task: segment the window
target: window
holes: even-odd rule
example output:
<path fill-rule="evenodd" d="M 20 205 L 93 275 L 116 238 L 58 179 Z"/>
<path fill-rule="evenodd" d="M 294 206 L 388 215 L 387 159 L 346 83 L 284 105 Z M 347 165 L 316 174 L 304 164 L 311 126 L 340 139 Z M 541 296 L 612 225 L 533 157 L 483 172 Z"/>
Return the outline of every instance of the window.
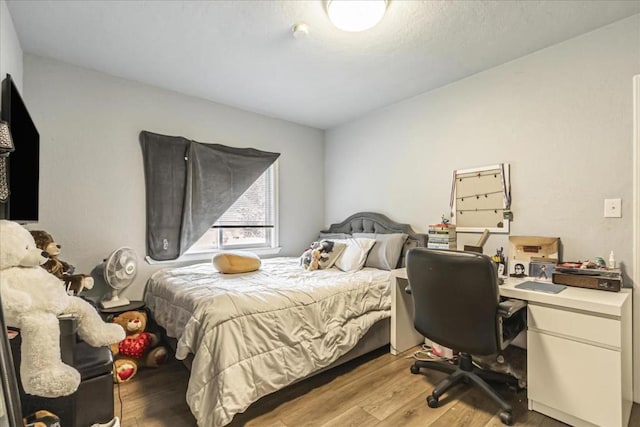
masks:
<path fill-rule="evenodd" d="M 185 254 L 189 254 L 214 251 L 220 249 L 272 248 L 277 246 L 277 210 L 276 187 L 277 162 L 269 167 Z"/>

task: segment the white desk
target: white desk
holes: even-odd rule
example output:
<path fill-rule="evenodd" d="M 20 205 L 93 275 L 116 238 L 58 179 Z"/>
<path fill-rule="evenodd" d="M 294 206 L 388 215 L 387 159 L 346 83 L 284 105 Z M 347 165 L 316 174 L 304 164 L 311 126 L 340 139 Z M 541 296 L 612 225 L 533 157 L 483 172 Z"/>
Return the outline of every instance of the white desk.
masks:
<path fill-rule="evenodd" d="M 514 286 L 525 280 L 510 278 L 500 288 L 500 294 L 505 297 L 526 300 L 528 321 L 527 332 L 527 390 L 529 408 L 575 426 L 627 426 L 632 406 L 632 332 L 631 289 L 623 289 L 620 293 L 570 287 L 557 294 L 552 294 L 518 289 Z M 412 297 L 404 292 L 407 282 L 406 268 L 392 271 L 391 354 L 397 354 L 423 342 L 424 338 L 413 329 Z"/>

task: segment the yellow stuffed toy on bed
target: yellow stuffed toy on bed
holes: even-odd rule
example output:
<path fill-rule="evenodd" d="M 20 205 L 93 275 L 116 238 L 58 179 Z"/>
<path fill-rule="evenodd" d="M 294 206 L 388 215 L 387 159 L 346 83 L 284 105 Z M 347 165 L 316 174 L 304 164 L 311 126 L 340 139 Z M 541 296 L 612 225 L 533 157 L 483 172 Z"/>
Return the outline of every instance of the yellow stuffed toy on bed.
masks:
<path fill-rule="evenodd" d="M 261 260 L 257 255 L 250 252 L 242 251 L 226 251 L 217 253 L 213 256 L 212 261 L 213 265 L 220 273 L 229 274 L 241 273 L 254 271 L 259 269 L 261 265 Z"/>

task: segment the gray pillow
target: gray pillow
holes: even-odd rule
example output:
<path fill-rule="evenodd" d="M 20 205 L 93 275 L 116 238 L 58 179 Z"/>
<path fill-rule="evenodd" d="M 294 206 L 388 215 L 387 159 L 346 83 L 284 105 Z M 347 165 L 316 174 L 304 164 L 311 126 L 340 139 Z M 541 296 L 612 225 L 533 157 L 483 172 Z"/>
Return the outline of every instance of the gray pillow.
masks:
<path fill-rule="evenodd" d="M 391 270 L 396 268 L 400 256 L 405 242 L 409 235 L 402 233 L 383 234 L 373 233 L 353 233 L 353 238 L 372 238 L 377 241 L 369 253 L 364 266 L 376 268 L 384 270 Z"/>
<path fill-rule="evenodd" d="M 319 239 L 347 239 L 352 237 L 351 234 L 345 233 L 326 233 L 320 232 L 318 238 Z"/>

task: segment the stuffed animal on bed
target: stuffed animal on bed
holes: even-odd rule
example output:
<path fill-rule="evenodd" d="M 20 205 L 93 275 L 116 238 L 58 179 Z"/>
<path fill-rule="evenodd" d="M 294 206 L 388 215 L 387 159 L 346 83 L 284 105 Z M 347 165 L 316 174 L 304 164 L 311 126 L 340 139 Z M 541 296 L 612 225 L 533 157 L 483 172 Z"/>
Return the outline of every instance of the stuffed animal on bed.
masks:
<path fill-rule="evenodd" d="M 145 367 L 157 367 L 165 363 L 169 354 L 165 347 L 160 345 L 160 338 L 157 334 L 146 332 L 147 320 L 146 313 L 138 311 L 128 311 L 120 314 L 113 318 L 111 321 L 123 327 L 126 332 L 126 337 L 118 343 L 111 346 L 112 351 L 115 360 L 114 381 L 118 383 L 125 382 L 131 380 L 137 372 L 138 368 Z"/>
<path fill-rule="evenodd" d="M 346 245 L 342 243 L 338 243 L 328 240 L 320 240 L 322 241 L 313 242 L 309 248 L 303 253 L 300 259 L 300 264 L 305 270 L 310 271 L 329 268 L 333 266 L 333 265 L 344 249 Z"/>
<path fill-rule="evenodd" d="M 20 371 L 22 384 L 26 393 L 46 397 L 56 397 L 68 395 L 76 391 L 81 379 L 79 372 L 61 361 L 60 346 L 60 332 L 58 315 L 68 314 L 77 316 L 78 335 L 90 345 L 96 347 L 118 342 L 124 338 L 125 334 L 122 326 L 103 322 L 95 308 L 81 298 L 68 295 L 56 277 L 40 267 L 47 259 L 48 254 L 36 247 L 35 241 L 29 232 L 17 223 L 0 219 L 0 290 L 6 325 L 20 328 L 22 338 Z"/>
<path fill-rule="evenodd" d="M 32 230 L 30 232 L 33 237 L 37 247 L 42 250 L 48 253 L 49 257 L 42 267 L 62 281 L 67 292 L 74 295 L 78 295 L 83 289 L 91 289 L 95 282 L 91 276 L 83 274 L 74 274 L 75 267 L 64 261 L 58 259 L 61 249 L 61 245 L 57 244 L 53 238 L 48 232 L 41 230 Z"/>
<path fill-rule="evenodd" d="M 306 270 L 309 271 L 317 270 L 319 265 L 320 255 L 320 251 L 317 246 L 318 242 L 314 242 L 311 247 L 308 248 L 302 255 L 300 261 L 301 266 Z"/>

